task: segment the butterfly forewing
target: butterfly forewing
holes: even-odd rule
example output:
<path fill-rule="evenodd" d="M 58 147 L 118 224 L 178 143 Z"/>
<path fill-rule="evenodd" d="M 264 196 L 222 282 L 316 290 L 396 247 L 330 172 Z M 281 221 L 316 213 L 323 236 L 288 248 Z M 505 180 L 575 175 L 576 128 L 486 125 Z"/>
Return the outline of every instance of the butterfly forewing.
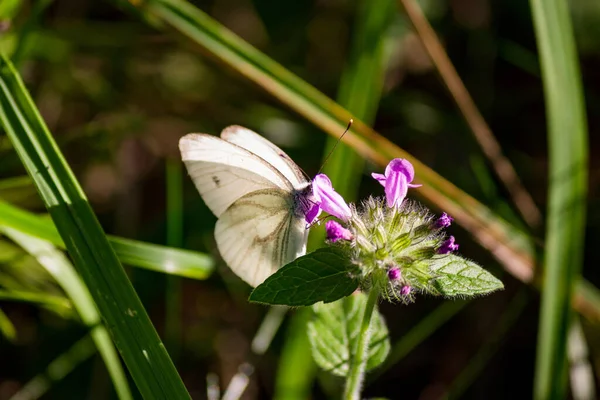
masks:
<path fill-rule="evenodd" d="M 286 191 L 279 189 L 266 189 L 252 192 L 244 196 L 232 204 L 221 216 L 217 222 L 215 229 L 215 236 L 218 248 L 224 260 L 237 275 L 252 286 L 256 286 L 260 284 L 280 267 L 292 261 L 305 252 L 307 231 L 303 217 L 296 215 L 295 210 L 294 198 Z"/>
<path fill-rule="evenodd" d="M 222 131 L 221 136 L 223 139 L 242 147 L 262 158 L 274 167 L 280 172 L 292 183 L 295 188 L 302 188 L 309 181 L 305 174 L 298 166 L 285 152 L 265 138 L 249 129 L 239 126 L 229 126 Z"/>
<path fill-rule="evenodd" d="M 183 160 L 194 183 L 208 207 L 218 217 L 232 204 L 241 197 L 254 191 L 269 188 L 279 188 L 291 193 L 293 186 L 289 180 L 263 159 L 246 150 L 234 144 L 210 135 L 200 134 L 188 134 L 181 139 L 179 145 Z"/>

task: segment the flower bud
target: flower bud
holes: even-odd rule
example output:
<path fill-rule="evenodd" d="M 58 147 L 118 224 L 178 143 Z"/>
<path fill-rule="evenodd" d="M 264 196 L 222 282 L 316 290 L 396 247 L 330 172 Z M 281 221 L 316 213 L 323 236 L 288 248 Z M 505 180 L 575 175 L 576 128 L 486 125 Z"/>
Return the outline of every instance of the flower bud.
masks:
<path fill-rule="evenodd" d="M 395 281 L 401 279 L 401 273 L 400 269 L 396 267 L 393 267 L 388 270 L 388 277 L 390 281 Z"/>
<path fill-rule="evenodd" d="M 412 290 L 411 286 L 405 285 L 407 286 L 403 286 L 401 290 L 401 294 L 404 296 L 409 296 Z"/>
<path fill-rule="evenodd" d="M 446 228 L 449 227 L 454 219 L 446 213 L 444 211 L 439 218 L 434 224 L 434 227 L 438 229 Z"/>
<path fill-rule="evenodd" d="M 454 251 L 458 250 L 459 246 L 459 245 L 455 243 L 455 238 L 451 235 L 449 238 L 444 241 L 438 249 L 437 252 L 439 254 L 447 254 Z"/>
<path fill-rule="evenodd" d="M 349 241 L 353 239 L 352 233 L 347 229 L 337 222 L 333 220 L 328 220 L 325 225 L 327 239 L 332 242 L 336 242 L 341 239 Z"/>

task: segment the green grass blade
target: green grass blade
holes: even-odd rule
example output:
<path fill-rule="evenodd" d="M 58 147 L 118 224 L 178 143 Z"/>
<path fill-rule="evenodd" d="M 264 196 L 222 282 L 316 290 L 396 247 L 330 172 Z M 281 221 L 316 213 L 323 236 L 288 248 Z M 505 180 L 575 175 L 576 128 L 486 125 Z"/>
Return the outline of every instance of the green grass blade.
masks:
<path fill-rule="evenodd" d="M 67 315 L 73 313 L 73 308 L 71 302 L 62 296 L 52 295 L 44 293 L 30 291 L 16 290 L 4 290 L 0 289 L 0 300 L 7 301 L 30 303 L 34 305 L 43 306 L 54 310 L 62 315 Z"/>
<path fill-rule="evenodd" d="M 147 399 L 188 399 L 189 395 L 144 308 L 92 210 L 82 190 L 35 107 L 18 74 L 6 59 L 1 59 L 0 64 L 0 119 L 5 130 L 29 174 L 34 181 L 81 277 L 88 287 L 122 357 L 143 397 Z"/>
<path fill-rule="evenodd" d="M 58 283 L 70 299 L 84 324 L 90 328 L 90 333 L 106 365 L 120 399 L 132 399 L 126 375 L 122 367 L 119 357 L 106 328 L 101 322 L 100 316 L 89 291 L 65 255 L 51 244 L 43 240 L 33 237 L 10 228 L 0 227 L 2 232 L 35 258 Z"/>
<path fill-rule="evenodd" d="M 167 159 L 166 164 L 166 187 L 167 193 L 166 206 L 167 210 L 166 214 L 167 222 L 167 245 L 175 247 L 181 247 L 183 240 L 183 215 L 182 182 L 183 184 L 182 164 L 181 160 L 175 160 Z M 181 349 L 182 331 L 182 322 L 181 317 L 182 293 L 181 280 L 176 276 L 167 277 L 165 295 L 165 307 L 166 311 L 165 322 L 165 341 L 170 352 L 174 360 L 178 360 Z"/>
<path fill-rule="evenodd" d="M 311 316 L 311 310 L 307 308 L 301 308 L 292 316 L 291 321 L 286 331 L 286 340 L 280 356 L 276 378 L 275 392 L 273 398 L 279 400 L 300 400 L 310 398 L 310 385 L 317 371 L 316 365 L 313 360 L 307 333 L 306 326 Z"/>
<path fill-rule="evenodd" d="M 539 327 L 534 392 L 535 399 L 557 399 L 566 397 L 566 341 L 570 318 L 570 300 L 582 266 L 585 223 L 588 167 L 588 135 L 581 79 L 571 23 L 568 2 L 564 0 L 530 0 L 537 42 L 544 89 L 548 127 L 549 161 L 549 180 L 544 271 L 540 322 Z"/>
<path fill-rule="evenodd" d="M 107 236 L 108 240 L 122 263 L 163 273 L 194 279 L 207 279 L 213 271 L 214 265 L 213 259 L 203 253 L 146 243 L 134 240 L 111 236 Z M 63 249 L 66 248 L 64 242 L 52 221 L 7 203 L 0 199 L 0 225 L 8 226 L 20 231 L 45 240 Z"/>

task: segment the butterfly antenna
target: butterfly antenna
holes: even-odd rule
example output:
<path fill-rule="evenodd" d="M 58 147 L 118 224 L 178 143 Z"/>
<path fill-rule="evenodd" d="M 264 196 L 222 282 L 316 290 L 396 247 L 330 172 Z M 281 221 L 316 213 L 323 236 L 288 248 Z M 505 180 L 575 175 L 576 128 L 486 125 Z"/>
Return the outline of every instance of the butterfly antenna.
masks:
<path fill-rule="evenodd" d="M 351 126 L 353 123 L 353 119 L 350 119 L 348 124 L 345 130 L 339 138 L 335 144 L 326 157 L 317 174 L 321 173 L 322 170 L 326 164 L 333 152 L 341 141 L 344 136 L 349 130 Z"/>

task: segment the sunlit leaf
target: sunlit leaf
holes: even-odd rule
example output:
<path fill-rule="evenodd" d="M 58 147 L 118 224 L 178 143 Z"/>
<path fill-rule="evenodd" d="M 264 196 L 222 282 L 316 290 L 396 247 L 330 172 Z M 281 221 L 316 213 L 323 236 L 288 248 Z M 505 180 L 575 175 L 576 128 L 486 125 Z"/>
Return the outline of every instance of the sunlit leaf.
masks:
<path fill-rule="evenodd" d="M 434 276 L 432 284 L 434 288 L 439 294 L 450 297 L 457 296 L 462 297 L 487 294 L 494 291 L 504 289 L 504 284 L 490 273 L 473 262 L 453 254 L 448 254 L 444 256 L 433 260 L 430 270 Z"/>

